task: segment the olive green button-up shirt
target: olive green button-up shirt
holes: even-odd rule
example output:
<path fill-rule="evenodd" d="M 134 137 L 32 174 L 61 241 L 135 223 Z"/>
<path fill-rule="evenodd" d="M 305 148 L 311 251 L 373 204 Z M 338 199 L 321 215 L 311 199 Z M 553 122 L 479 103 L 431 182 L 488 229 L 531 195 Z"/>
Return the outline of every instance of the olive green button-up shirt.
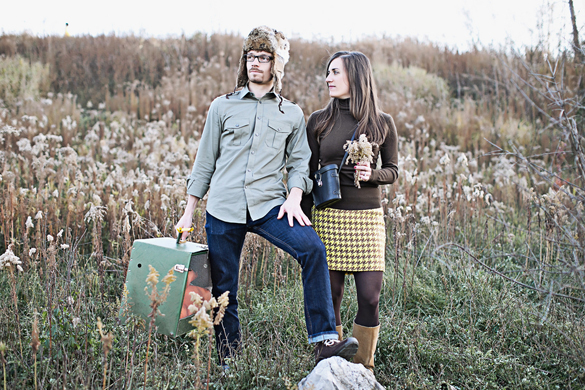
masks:
<path fill-rule="evenodd" d="M 284 181 L 283 167 L 287 169 L 287 188 L 299 187 L 305 193 L 309 193 L 312 188 L 308 165 L 311 154 L 306 137 L 305 122 L 303 112 L 296 104 L 284 99 L 281 106 L 282 113 L 279 109 L 280 98 L 271 91 L 258 100 L 247 87 L 235 93 L 218 97 L 211 104 L 187 187 L 187 193 L 202 199 L 209 189 L 207 204 L 207 211 L 216 218 L 229 223 L 247 223 L 247 210 L 253 220 L 258 220 L 267 214 L 271 209 L 284 203 L 287 193 Z"/>

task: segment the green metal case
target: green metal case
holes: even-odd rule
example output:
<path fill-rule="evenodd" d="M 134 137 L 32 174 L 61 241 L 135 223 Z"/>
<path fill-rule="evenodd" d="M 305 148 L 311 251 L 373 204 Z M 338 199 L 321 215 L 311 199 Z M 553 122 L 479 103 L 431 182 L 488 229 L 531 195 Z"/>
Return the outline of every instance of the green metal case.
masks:
<path fill-rule="evenodd" d="M 123 322 L 129 313 L 142 317 L 148 325 L 150 320 L 148 316 L 152 310 L 149 297 L 145 290 L 150 264 L 160 275 L 157 288 L 160 293 L 164 288 L 163 277 L 172 268 L 177 279 L 170 285 L 170 290 L 166 301 L 159 306 L 160 314 L 156 316 L 155 324 L 159 333 L 171 336 L 183 335 L 191 330 L 192 326 L 188 323 L 192 316 L 187 314 L 187 308 L 190 303 L 189 291 L 195 291 L 206 300 L 211 299 L 211 280 L 207 246 L 200 244 L 189 242 L 177 244 L 174 238 L 153 238 L 134 241 L 125 283 L 127 292 L 123 299 L 120 316 Z"/>

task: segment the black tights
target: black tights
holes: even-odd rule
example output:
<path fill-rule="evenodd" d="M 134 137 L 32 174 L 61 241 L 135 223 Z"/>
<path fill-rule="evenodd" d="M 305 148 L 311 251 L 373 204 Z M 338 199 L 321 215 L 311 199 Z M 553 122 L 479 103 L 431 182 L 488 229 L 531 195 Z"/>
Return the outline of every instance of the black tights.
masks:
<path fill-rule="evenodd" d="M 356 285 L 358 304 L 358 310 L 355 321 L 359 326 L 372 327 L 379 325 L 379 301 L 383 278 L 383 271 L 368 271 L 366 272 L 357 272 L 353 273 Z M 335 314 L 336 324 L 340 326 L 341 320 L 340 309 L 344 291 L 345 272 L 341 271 L 329 271 L 333 303 Z"/>

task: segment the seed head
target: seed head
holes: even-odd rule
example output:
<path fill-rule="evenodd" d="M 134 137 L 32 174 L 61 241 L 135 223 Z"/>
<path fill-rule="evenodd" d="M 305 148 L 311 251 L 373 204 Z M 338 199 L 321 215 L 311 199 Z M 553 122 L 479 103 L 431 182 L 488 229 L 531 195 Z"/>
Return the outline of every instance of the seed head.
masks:
<path fill-rule="evenodd" d="M 188 294 L 190 294 L 190 297 L 192 304 L 198 307 L 200 307 L 203 301 L 203 299 L 200 295 L 193 291 L 192 291 Z"/>
<path fill-rule="evenodd" d="M 72 320 L 72 324 L 74 328 L 74 329 L 78 326 L 81 321 L 82 320 L 78 317 L 74 317 Z"/>
<path fill-rule="evenodd" d="M 463 167 L 467 167 L 468 165 L 468 161 L 467 156 L 463 153 L 461 153 L 457 160 L 457 163 L 463 166 Z"/>
<path fill-rule="evenodd" d="M 101 322 L 101 318 L 98 317 L 97 327 L 101 337 L 101 341 L 103 345 L 103 350 L 105 355 L 107 356 L 109 352 L 112 348 L 113 340 L 113 335 L 110 331 L 107 335 L 103 331 L 103 323 Z"/>
<path fill-rule="evenodd" d="M 348 157 L 346 161 L 346 164 L 352 163 L 356 164 L 370 162 L 368 163 L 373 163 L 373 147 L 378 145 L 368 142 L 366 134 L 361 134 L 358 140 L 350 141 L 348 140 L 343 147 L 348 153 Z M 359 180 L 359 176 L 358 172 L 354 172 L 354 183 L 355 187 L 360 188 Z"/>
<path fill-rule="evenodd" d="M 7 348 L 6 344 L 4 342 L 0 342 L 0 356 L 2 364 L 4 364 L 6 363 L 5 356 L 5 352 Z"/>
<path fill-rule="evenodd" d="M 31 338 L 31 346 L 34 354 L 36 354 L 38 351 L 40 345 L 39 334 L 38 323 L 38 319 L 36 315 L 35 315 L 33 323 Z"/>
<path fill-rule="evenodd" d="M 150 271 L 146 280 L 147 283 L 151 285 L 151 287 L 156 286 L 158 283 L 159 274 L 156 270 L 152 265 L 149 265 L 149 269 Z"/>
<path fill-rule="evenodd" d="M 445 165 L 449 164 L 451 160 L 450 159 L 448 155 L 449 154 L 446 154 L 442 156 L 439 162 L 441 165 Z"/>
<path fill-rule="evenodd" d="M 91 206 L 89 211 L 86 213 L 85 218 L 86 222 L 101 222 L 103 219 L 106 212 L 106 207 L 102 206 L 94 206 L 93 203 L 90 203 Z"/>
<path fill-rule="evenodd" d="M 218 301 L 219 309 L 216 314 L 214 322 L 214 325 L 219 325 L 223 318 L 225 314 L 225 311 L 229 303 L 229 291 L 225 291 L 218 299 Z"/>
<path fill-rule="evenodd" d="M 201 331 L 209 329 L 213 327 L 213 324 L 204 306 L 202 306 L 192 318 L 189 322 L 192 326 Z"/>
<path fill-rule="evenodd" d="M 174 273 L 172 269 L 168 272 L 168 273 L 162 280 L 166 287 L 176 280 L 176 276 L 174 276 Z"/>
<path fill-rule="evenodd" d="M 4 254 L 0 256 L 0 270 L 4 268 L 12 272 L 14 272 L 15 267 L 19 272 L 24 272 L 21 266 L 22 262 L 21 263 L 20 258 L 15 255 L 12 250 L 13 248 L 13 244 L 10 244 L 8 248 Z"/>

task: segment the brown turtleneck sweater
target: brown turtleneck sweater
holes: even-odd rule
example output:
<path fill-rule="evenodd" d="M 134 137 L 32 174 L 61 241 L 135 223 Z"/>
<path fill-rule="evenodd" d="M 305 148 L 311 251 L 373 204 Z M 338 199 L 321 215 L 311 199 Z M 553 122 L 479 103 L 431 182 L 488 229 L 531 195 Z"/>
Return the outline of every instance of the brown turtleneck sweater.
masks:
<path fill-rule="evenodd" d="M 344 164 L 341 170 L 340 179 L 342 199 L 331 206 L 331 208 L 347 210 L 359 210 L 372 209 L 381 207 L 381 196 L 379 185 L 390 184 L 396 181 L 398 175 L 397 162 L 398 164 L 397 135 L 396 129 L 391 115 L 383 114 L 384 118 L 387 119 L 389 131 L 379 149 L 375 154 L 372 165 L 372 173 L 370 179 L 365 182 L 360 182 L 361 188 L 354 187 L 354 164 Z M 351 114 L 349 110 L 349 99 L 340 100 L 340 111 L 337 119 L 330 133 L 318 143 L 315 134 L 316 117 L 321 111 L 314 112 L 310 117 L 307 124 L 308 141 L 312 154 L 310 162 L 310 172 L 313 173 L 321 167 L 331 164 L 340 164 L 345 152 L 343 147 L 347 141 L 351 140 L 357 121 Z M 301 204 L 306 216 L 311 216 L 310 210 L 313 205 L 312 194 L 304 196 Z M 382 163 L 380 169 L 374 169 L 380 154 Z"/>

